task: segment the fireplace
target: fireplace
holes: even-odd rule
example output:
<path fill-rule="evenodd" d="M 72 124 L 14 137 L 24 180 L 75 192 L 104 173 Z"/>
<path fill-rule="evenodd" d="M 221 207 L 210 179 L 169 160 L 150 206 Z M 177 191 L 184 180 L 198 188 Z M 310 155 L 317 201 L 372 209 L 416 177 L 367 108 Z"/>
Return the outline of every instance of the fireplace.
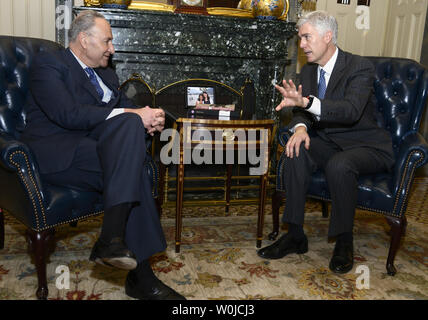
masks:
<path fill-rule="evenodd" d="M 274 92 L 272 81 L 282 79 L 285 66 L 290 62 L 287 58 L 287 42 L 295 33 L 295 23 L 283 21 L 262 20 L 236 17 L 216 16 L 205 16 L 190 14 L 176 14 L 171 12 L 136 10 L 122 10 L 90 8 L 103 14 L 111 25 L 114 38 L 113 42 L 116 52 L 112 61 L 121 83 L 136 73 L 155 91 L 187 79 L 207 79 L 220 82 L 238 91 L 249 81 L 253 84 L 255 91 L 255 119 L 267 119 L 272 117 L 273 98 Z M 84 7 L 74 7 L 75 14 L 88 9 Z"/>

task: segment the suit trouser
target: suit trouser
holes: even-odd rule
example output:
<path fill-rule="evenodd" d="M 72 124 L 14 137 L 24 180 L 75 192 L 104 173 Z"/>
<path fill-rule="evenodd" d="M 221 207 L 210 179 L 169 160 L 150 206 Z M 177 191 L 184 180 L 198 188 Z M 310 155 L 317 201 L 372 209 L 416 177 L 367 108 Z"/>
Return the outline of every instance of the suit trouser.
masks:
<path fill-rule="evenodd" d="M 328 236 L 333 237 L 344 232 L 352 232 L 358 192 L 358 175 L 376 173 L 388 170 L 386 159 L 381 152 L 375 149 L 366 147 L 358 147 L 351 149 L 343 150 L 333 142 L 325 141 L 318 136 L 311 138 L 309 150 L 305 150 L 304 143 L 301 144 L 299 157 L 285 158 L 284 181 L 286 193 L 286 201 L 282 222 L 303 225 L 306 196 L 311 180 L 311 176 L 318 168 L 324 171 L 332 202 L 330 222 Z"/>
<path fill-rule="evenodd" d="M 104 210 L 121 203 L 132 203 L 133 207 L 131 211 L 127 222 L 125 240 L 128 247 L 136 256 L 138 263 L 156 253 L 165 250 L 166 243 L 156 207 L 151 190 L 150 177 L 144 167 L 144 162 L 146 154 L 145 131 L 141 118 L 137 114 L 125 113 L 107 120 L 98 126 L 87 136 L 82 139 L 76 150 L 71 166 L 66 171 L 43 175 L 43 180 L 56 185 L 60 185 L 87 191 L 96 191 L 102 193 L 103 197 Z"/>

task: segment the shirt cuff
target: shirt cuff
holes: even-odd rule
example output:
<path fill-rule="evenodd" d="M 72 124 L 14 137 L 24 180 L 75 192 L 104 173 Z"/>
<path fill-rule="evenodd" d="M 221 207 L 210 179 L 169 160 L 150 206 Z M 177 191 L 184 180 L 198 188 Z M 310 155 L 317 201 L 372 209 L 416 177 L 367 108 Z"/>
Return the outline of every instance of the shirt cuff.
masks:
<path fill-rule="evenodd" d="M 304 126 L 306 129 L 307 131 L 307 126 L 303 123 L 300 123 L 296 124 L 293 128 L 292 127 L 290 131 L 293 133 L 294 133 L 297 128 L 301 126 Z"/>
<path fill-rule="evenodd" d="M 314 97 L 313 100 L 311 107 L 308 109 L 306 110 L 309 112 L 315 115 L 318 121 L 319 119 L 320 121 L 321 111 L 321 101 L 316 97 Z"/>
<path fill-rule="evenodd" d="M 106 119 L 107 120 L 111 118 L 120 114 L 124 113 L 124 108 L 117 108 L 113 109 L 111 113 L 110 113 Z"/>

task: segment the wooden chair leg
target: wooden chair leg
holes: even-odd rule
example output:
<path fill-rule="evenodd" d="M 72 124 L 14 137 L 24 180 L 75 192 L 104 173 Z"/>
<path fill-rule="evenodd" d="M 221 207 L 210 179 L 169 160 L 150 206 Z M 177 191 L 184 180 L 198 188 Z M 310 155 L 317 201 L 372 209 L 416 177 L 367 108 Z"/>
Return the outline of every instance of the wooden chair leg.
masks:
<path fill-rule="evenodd" d="M 38 282 L 38 288 L 36 292 L 36 295 L 39 300 L 46 300 L 48 296 L 48 290 L 46 272 L 46 264 L 49 253 L 53 248 L 54 228 L 39 232 L 27 229 L 27 238 L 29 242 L 30 249 L 34 256 L 34 259 L 37 272 Z"/>
<path fill-rule="evenodd" d="M 260 248 L 262 244 L 263 235 L 264 217 L 265 208 L 266 192 L 266 186 L 268 177 L 268 173 L 264 173 L 266 174 L 260 176 L 260 186 L 259 203 L 258 212 L 257 231 L 257 235 L 256 248 Z"/>
<path fill-rule="evenodd" d="M 226 205 L 225 212 L 227 213 L 229 212 L 230 204 L 230 198 L 231 186 L 232 170 L 233 166 L 230 164 L 228 164 L 227 167 L 226 179 L 225 188 L 225 193 Z"/>
<path fill-rule="evenodd" d="M 4 249 L 4 239 L 5 235 L 4 226 L 4 214 L 1 208 L 0 211 L 0 250 Z"/>
<path fill-rule="evenodd" d="M 272 196 L 272 214 L 273 226 L 273 230 L 268 236 L 269 240 L 275 240 L 277 237 L 279 233 L 279 209 L 281 205 L 282 200 L 285 199 L 285 192 L 283 192 L 275 190 Z"/>
<path fill-rule="evenodd" d="M 184 165 L 181 157 L 180 163 L 177 168 L 176 191 L 176 221 L 175 250 L 176 254 L 180 252 L 181 241 L 182 223 L 182 215 L 183 201 L 184 179 Z"/>
<path fill-rule="evenodd" d="M 405 230 L 407 225 L 407 221 L 406 217 L 399 218 L 388 216 L 385 218 L 391 227 L 391 240 L 390 247 L 388 255 L 386 267 L 388 275 L 393 276 L 396 274 L 396 269 L 394 265 L 394 260 L 400 244 L 401 237 L 405 234 Z"/>

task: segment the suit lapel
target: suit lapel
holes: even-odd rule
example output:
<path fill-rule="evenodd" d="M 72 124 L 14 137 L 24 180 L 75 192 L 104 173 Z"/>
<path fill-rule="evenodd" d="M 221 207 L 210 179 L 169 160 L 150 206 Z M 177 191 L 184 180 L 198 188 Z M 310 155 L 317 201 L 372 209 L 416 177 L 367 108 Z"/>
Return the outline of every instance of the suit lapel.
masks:
<path fill-rule="evenodd" d="M 109 76 L 107 72 L 106 73 L 104 68 L 96 68 L 95 70 L 98 75 L 106 86 L 113 92 L 112 99 L 118 96 L 118 88 L 116 88 L 113 84 L 112 86 L 112 81 Z"/>
<path fill-rule="evenodd" d="M 310 73 L 310 91 L 308 92 L 315 92 L 314 96 L 318 96 L 318 73 L 317 75 L 318 69 L 318 65 L 314 64 L 312 67 L 312 71 Z"/>
<path fill-rule="evenodd" d="M 339 48 L 338 56 L 334 67 L 331 76 L 326 90 L 325 97 L 328 98 L 334 90 L 338 83 L 340 83 L 340 79 L 341 79 L 344 73 L 346 65 L 346 58 L 345 53 L 341 50 Z"/>
<path fill-rule="evenodd" d="M 318 95 L 317 72 L 317 66 L 319 65 L 313 64 L 307 64 L 304 68 L 308 68 L 306 72 L 302 73 L 301 83 L 303 86 L 303 96 L 307 96 L 311 94 L 316 96 Z"/>
<path fill-rule="evenodd" d="M 69 48 L 67 48 L 66 51 L 66 58 L 67 62 L 70 67 L 70 71 L 73 77 L 73 78 L 77 80 L 76 82 L 81 84 L 99 103 L 103 103 L 102 102 L 94 86 L 90 81 L 88 76 L 79 63 L 75 58 L 71 52 Z"/>

